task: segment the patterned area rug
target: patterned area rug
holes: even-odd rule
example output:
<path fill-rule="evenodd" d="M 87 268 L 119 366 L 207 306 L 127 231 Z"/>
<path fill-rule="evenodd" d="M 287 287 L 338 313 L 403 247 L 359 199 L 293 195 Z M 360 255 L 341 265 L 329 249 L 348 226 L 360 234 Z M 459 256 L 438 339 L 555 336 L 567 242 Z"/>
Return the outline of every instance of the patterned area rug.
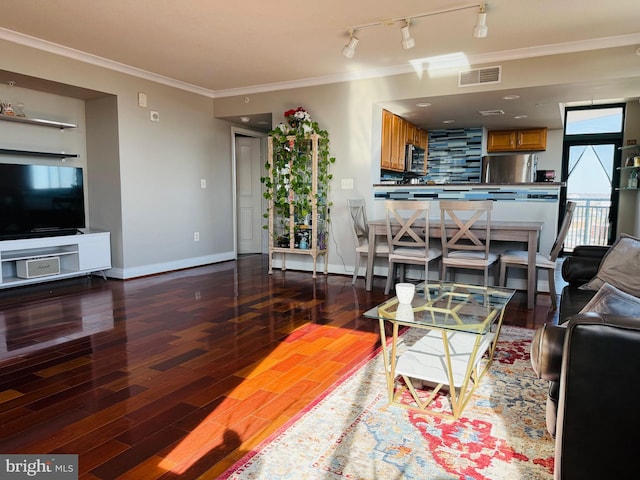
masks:
<path fill-rule="evenodd" d="M 536 379 L 529 361 L 529 346 L 534 331 L 504 326 L 501 331 L 493 362 L 459 419 L 454 421 L 389 405 L 381 353 L 360 367 L 283 429 L 268 440 L 256 451 L 249 453 L 221 477 L 227 479 L 446 479 L 484 480 L 553 479 L 554 444 L 545 427 L 545 402 L 547 382 Z M 405 345 L 412 343 L 420 331 L 410 330 L 401 337 Z"/>

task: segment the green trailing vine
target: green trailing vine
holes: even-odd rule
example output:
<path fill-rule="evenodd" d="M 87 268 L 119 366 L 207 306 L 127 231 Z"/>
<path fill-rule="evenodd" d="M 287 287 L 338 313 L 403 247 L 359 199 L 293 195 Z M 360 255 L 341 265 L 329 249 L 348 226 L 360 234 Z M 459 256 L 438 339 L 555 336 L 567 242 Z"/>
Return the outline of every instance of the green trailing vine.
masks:
<path fill-rule="evenodd" d="M 264 196 L 269 201 L 274 220 L 274 240 L 279 247 L 283 241 L 288 245 L 289 220 L 293 215 L 296 231 L 300 225 L 308 225 L 315 204 L 319 217 L 329 223 L 329 185 L 332 175 L 329 171 L 329 167 L 336 159 L 330 155 L 328 132 L 319 128 L 317 122 L 312 121 L 309 114 L 300 106 L 298 109 L 286 111 L 284 115 L 289 125 L 281 123 L 269 132 L 272 152 L 272 160 L 264 165 L 269 175 L 260 178 L 265 187 Z M 312 163 L 312 142 L 317 134 L 317 184 L 315 197 L 313 194 Z M 263 217 L 269 218 L 269 210 Z M 266 224 L 264 228 L 270 228 Z"/>

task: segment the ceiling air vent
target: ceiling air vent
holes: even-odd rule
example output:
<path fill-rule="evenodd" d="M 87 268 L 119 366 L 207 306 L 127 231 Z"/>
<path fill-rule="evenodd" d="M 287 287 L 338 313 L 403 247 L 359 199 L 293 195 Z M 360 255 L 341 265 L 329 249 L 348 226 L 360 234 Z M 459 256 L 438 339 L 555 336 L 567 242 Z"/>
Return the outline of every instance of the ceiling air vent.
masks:
<path fill-rule="evenodd" d="M 459 73 L 459 87 L 494 83 L 499 83 L 501 80 L 501 66 L 496 66 L 492 67 L 489 67 L 464 71 Z"/>
<path fill-rule="evenodd" d="M 484 117 L 491 116 L 500 116 L 505 114 L 506 113 L 502 110 L 484 110 L 486 111 L 481 111 L 477 112 L 482 116 L 486 116 Z"/>

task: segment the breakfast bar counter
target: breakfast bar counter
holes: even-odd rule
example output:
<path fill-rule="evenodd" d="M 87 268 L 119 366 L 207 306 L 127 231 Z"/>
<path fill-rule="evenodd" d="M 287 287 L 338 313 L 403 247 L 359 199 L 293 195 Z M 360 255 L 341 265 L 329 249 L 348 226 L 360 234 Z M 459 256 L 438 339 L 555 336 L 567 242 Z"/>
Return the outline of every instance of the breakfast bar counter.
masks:
<path fill-rule="evenodd" d="M 537 183 L 503 184 L 467 183 L 425 184 L 373 184 L 374 200 L 370 206 L 369 218 L 377 219 L 370 222 L 369 241 L 370 248 L 375 245 L 375 237 L 386 234 L 385 226 L 378 223 L 385 217 L 384 200 L 427 200 L 433 202 L 430 217 L 439 217 L 439 200 L 493 200 L 492 223 L 496 228 L 496 235 L 492 234 L 492 240 L 496 240 L 496 249 L 513 248 L 527 250 L 530 262 L 535 258 L 535 252 L 549 253 L 556 237 L 559 219 L 559 205 L 561 188 L 565 185 L 560 182 L 541 182 Z M 528 307 L 533 308 L 535 291 L 548 291 L 545 279 L 541 279 L 542 285 L 534 286 L 536 281 L 535 268 L 528 268 L 524 279 L 518 271 L 509 276 L 507 286 L 511 288 L 527 289 L 528 293 Z M 374 271 L 373 258 L 370 257 L 367 272 L 367 288 L 371 288 Z M 512 243 L 521 243 L 521 248 Z"/>

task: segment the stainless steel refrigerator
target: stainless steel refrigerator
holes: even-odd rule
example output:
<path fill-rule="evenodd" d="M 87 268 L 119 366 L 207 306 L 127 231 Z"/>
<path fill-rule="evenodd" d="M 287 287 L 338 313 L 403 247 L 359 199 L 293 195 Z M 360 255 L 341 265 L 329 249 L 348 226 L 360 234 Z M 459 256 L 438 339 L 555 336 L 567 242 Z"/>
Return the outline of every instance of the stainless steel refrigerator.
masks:
<path fill-rule="evenodd" d="M 537 154 L 526 154 L 493 155 L 483 157 L 482 162 L 482 174 L 481 178 L 483 183 L 504 184 L 529 183 L 535 182 L 536 177 L 537 159 Z"/>

